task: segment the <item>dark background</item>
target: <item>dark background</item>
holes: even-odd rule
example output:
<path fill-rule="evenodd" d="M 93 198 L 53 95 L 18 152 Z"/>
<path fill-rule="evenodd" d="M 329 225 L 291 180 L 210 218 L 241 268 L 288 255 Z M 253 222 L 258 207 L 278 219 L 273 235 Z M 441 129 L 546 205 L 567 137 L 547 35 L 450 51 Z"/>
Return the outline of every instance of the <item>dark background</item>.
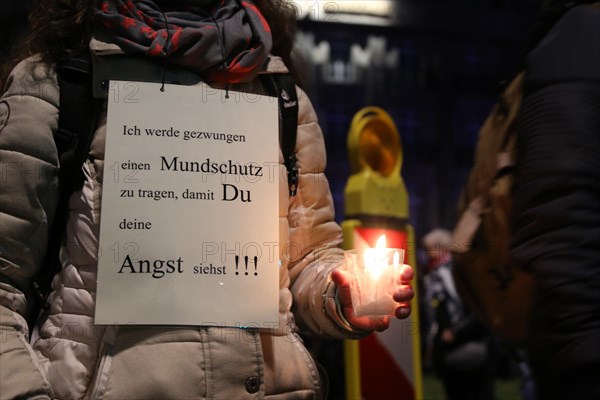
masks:
<path fill-rule="evenodd" d="M 399 130 L 404 154 L 402 174 L 409 193 L 410 221 L 416 231 L 417 239 L 434 227 L 452 228 L 456 218 L 456 202 L 472 162 L 477 133 L 504 82 L 512 78 L 521 65 L 533 22 L 540 6 L 540 0 L 402 0 L 396 2 L 395 14 L 387 21 L 391 25 L 383 26 L 304 20 L 299 21 L 302 44 L 329 42 L 331 62 L 323 64 L 314 63 L 305 55 L 308 64 L 306 89 L 317 111 L 327 144 L 328 164 L 327 171 L 335 201 L 338 221 L 343 220 L 343 191 L 349 174 L 346 141 L 351 119 L 363 106 L 380 106 L 392 116 Z M 366 50 L 371 37 L 385 38 L 386 54 L 396 53 L 397 61 L 394 66 L 378 65 L 376 61 L 365 67 L 352 62 L 350 46 L 357 45 Z M 347 78 L 332 77 L 330 72 L 336 63 L 339 68 L 343 67 Z"/>

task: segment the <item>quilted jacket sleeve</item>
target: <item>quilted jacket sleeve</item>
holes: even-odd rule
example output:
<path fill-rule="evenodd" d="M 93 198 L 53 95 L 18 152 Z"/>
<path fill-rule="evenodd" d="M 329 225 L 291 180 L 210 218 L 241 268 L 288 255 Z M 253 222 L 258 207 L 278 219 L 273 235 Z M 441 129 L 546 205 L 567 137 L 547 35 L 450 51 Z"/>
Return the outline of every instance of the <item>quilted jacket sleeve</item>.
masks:
<path fill-rule="evenodd" d="M 357 331 L 348 325 L 338 312 L 335 302 L 335 286 L 330 278 L 331 271 L 344 265 L 343 252 L 340 247 L 342 236 L 341 227 L 334 221 L 334 209 L 328 181 L 324 173 L 326 162 L 326 155 L 322 132 L 317 120 L 317 116 L 307 95 L 298 88 L 299 106 L 299 115 L 296 153 L 300 175 L 297 195 L 291 198 L 289 221 L 291 230 L 290 239 L 292 246 L 290 265 L 291 290 L 294 298 L 294 313 L 300 326 L 318 334 L 336 338 L 358 338 L 366 333 Z"/>
<path fill-rule="evenodd" d="M 32 278 L 37 272 L 45 251 L 48 234 L 48 224 L 52 219 L 57 199 L 57 156 L 52 133 L 57 128 L 58 108 L 58 92 L 55 75 L 48 67 L 31 58 L 17 65 L 9 78 L 6 90 L 0 101 L 0 336 L 0 399 L 51 397 L 51 389 L 37 360 L 28 342 L 28 331 L 25 319 L 28 308 L 27 300 Z"/>

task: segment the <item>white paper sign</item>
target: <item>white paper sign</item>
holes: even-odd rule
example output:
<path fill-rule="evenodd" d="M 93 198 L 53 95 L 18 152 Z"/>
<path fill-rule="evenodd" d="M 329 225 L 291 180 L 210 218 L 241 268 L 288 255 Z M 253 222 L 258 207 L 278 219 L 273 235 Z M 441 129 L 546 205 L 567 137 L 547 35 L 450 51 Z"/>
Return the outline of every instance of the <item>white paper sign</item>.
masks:
<path fill-rule="evenodd" d="M 231 92 L 227 99 L 224 91 L 213 89 L 204 84 L 192 86 L 166 85 L 163 92 L 160 84 L 112 81 L 109 93 L 100 239 L 100 248 L 95 322 L 99 324 L 160 324 L 264 327 L 278 320 L 279 235 L 278 214 L 278 107 L 276 98 Z"/>

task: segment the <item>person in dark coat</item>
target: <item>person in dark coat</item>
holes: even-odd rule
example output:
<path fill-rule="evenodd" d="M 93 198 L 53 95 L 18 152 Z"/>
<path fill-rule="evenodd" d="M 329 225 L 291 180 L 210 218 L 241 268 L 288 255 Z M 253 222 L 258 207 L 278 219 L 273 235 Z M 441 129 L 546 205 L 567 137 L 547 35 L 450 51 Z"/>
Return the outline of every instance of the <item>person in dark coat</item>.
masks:
<path fill-rule="evenodd" d="M 511 256 L 516 264 L 528 269 L 534 274 L 535 282 L 533 310 L 529 327 L 530 337 L 527 348 L 540 399 L 600 399 L 600 14 L 600 4 L 575 6 L 570 2 L 561 9 L 561 4 L 551 4 L 561 17 L 552 21 L 551 28 L 541 32 L 539 41 L 527 55 L 524 99 L 518 125 L 519 136 L 512 225 Z"/>

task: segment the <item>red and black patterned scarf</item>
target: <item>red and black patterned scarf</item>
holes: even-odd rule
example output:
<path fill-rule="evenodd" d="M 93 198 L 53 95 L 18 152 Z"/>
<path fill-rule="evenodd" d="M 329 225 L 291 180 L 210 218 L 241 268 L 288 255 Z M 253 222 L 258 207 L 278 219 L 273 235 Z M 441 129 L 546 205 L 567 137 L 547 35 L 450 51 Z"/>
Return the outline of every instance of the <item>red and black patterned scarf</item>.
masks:
<path fill-rule="evenodd" d="M 125 52 L 142 54 L 163 59 L 167 56 L 168 62 L 188 68 L 203 75 L 208 81 L 229 82 L 249 81 L 256 75 L 268 56 L 272 46 L 271 32 L 268 24 L 258 8 L 249 0 L 215 0 L 158 1 L 164 10 L 151 0 L 103 0 L 96 11 L 95 20 L 97 28 L 101 29 Z"/>

